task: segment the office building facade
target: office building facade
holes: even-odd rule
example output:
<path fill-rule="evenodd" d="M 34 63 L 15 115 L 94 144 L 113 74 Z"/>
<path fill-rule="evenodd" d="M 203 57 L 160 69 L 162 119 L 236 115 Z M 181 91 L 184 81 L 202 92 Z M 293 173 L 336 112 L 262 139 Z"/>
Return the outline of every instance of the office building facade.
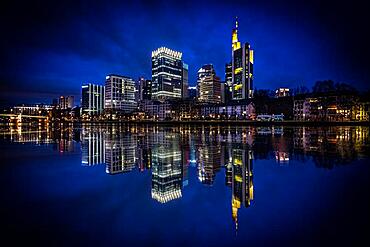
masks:
<path fill-rule="evenodd" d="M 199 96 L 198 100 L 201 102 L 208 103 L 220 103 L 222 102 L 221 93 L 221 83 L 220 78 L 213 74 L 208 76 L 203 77 L 199 84 Z"/>
<path fill-rule="evenodd" d="M 212 64 L 208 64 L 204 65 L 198 70 L 197 75 L 197 84 L 196 91 L 198 100 L 200 96 L 200 86 L 202 82 L 203 79 L 208 76 L 216 75 L 216 73 Z"/>
<path fill-rule="evenodd" d="M 68 109 L 72 109 L 74 106 L 74 96 L 60 96 L 59 101 L 59 105 L 60 109 L 64 109 L 62 110 Z"/>
<path fill-rule="evenodd" d="M 135 100 L 135 81 L 129 77 L 118 75 L 111 74 L 106 76 L 105 89 L 105 108 L 108 110 L 119 111 L 125 113 L 130 113 L 137 109 L 137 104 Z"/>
<path fill-rule="evenodd" d="M 183 63 L 182 78 L 182 99 L 187 99 L 189 97 L 188 90 L 188 85 L 189 87 L 188 80 L 188 73 L 189 67 L 188 69 L 188 64 Z"/>
<path fill-rule="evenodd" d="M 181 99 L 182 97 L 183 74 L 183 70 L 182 53 L 177 51 L 172 50 L 165 47 L 161 47 L 156 50 L 152 52 L 152 99 L 163 101 L 169 99 Z"/>
<path fill-rule="evenodd" d="M 86 114 L 91 116 L 100 114 L 103 112 L 104 108 L 105 91 L 104 86 L 88 83 L 90 84 L 86 84 L 82 85 L 82 91 L 81 104 L 82 114 Z"/>
<path fill-rule="evenodd" d="M 140 101 L 149 100 L 151 100 L 152 96 L 152 81 L 144 78 L 140 78 L 139 81 L 139 87 Z"/>

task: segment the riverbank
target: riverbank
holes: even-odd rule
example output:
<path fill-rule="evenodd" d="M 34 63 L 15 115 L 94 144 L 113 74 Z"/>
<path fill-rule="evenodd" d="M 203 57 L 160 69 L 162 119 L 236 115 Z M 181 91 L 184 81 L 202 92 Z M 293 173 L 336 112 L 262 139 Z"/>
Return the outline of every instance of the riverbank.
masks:
<path fill-rule="evenodd" d="M 163 121 L 143 120 L 138 121 L 107 121 L 101 122 L 103 121 L 85 122 L 77 122 L 84 124 L 127 124 L 144 124 L 179 125 L 197 125 L 201 124 L 222 125 L 237 125 L 260 126 L 370 126 L 370 121 L 355 121 L 337 122 L 319 121 L 321 122 L 313 121 L 288 121 L 290 120 L 282 121 L 278 121 L 274 122 L 274 121 L 269 122 L 241 120 L 227 120 L 229 121 L 221 120 L 203 120 L 181 121 Z"/>
<path fill-rule="evenodd" d="M 295 121 L 291 120 L 279 121 L 259 121 L 237 120 L 200 120 L 182 121 L 166 120 L 162 121 L 146 120 L 107 120 L 105 121 L 63 121 L 51 123 L 46 124 L 50 126 L 62 124 L 78 124 L 76 125 L 85 124 L 99 125 L 114 124 L 146 124 L 169 125 L 202 125 L 206 124 L 211 125 L 236 125 L 259 126 L 370 126 L 370 121 Z M 21 126 L 35 126 L 36 122 L 30 122 L 28 123 L 22 123 Z M 9 126 L 9 123 L 4 123 L 3 121 L 0 125 L 4 127 Z M 19 126 L 16 124 L 11 124 L 11 126 Z"/>

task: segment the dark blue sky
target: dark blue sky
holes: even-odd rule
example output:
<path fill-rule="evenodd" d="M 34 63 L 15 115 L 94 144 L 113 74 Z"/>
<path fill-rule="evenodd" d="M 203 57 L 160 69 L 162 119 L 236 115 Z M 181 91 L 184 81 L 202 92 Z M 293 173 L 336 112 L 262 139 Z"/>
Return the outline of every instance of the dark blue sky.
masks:
<path fill-rule="evenodd" d="M 224 79 L 224 65 L 231 59 L 231 32 L 235 16 L 239 17 L 239 37 L 242 42 L 250 42 L 255 50 L 255 87 L 259 89 L 273 89 L 280 86 L 296 87 L 303 84 L 310 88 L 316 80 L 331 79 L 335 81 L 349 83 L 360 89 L 369 89 L 368 82 L 369 77 L 367 57 L 369 57 L 367 30 L 368 16 L 363 6 L 355 0 L 348 4 L 336 1 L 311 1 L 299 4 L 294 1 L 234 1 L 222 2 L 186 1 L 178 2 L 136 1 L 131 3 L 124 1 L 74 1 L 53 4 L 48 1 L 35 1 L 31 3 L 20 1 L 6 4 L 0 16 L 2 33 L 0 53 L 1 57 L 0 78 L 0 104 L 28 102 L 50 102 L 51 98 L 64 94 L 71 94 L 79 97 L 81 84 L 87 82 L 104 83 L 105 74 L 118 73 L 136 78 L 142 76 L 151 77 L 151 51 L 161 46 L 165 46 L 183 52 L 183 60 L 189 64 L 190 85 L 195 85 L 196 73 L 200 66 L 206 63 L 213 63 L 219 76 Z"/>

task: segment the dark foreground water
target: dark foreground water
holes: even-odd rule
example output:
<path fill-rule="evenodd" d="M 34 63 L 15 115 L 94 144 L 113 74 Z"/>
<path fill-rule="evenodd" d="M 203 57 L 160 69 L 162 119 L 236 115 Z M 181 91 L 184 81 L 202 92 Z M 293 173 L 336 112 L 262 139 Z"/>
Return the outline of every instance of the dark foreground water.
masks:
<path fill-rule="evenodd" d="M 67 127 L 45 130 L 41 128 L 37 130 L 17 129 L 0 133 L 0 187 L 1 197 L 0 216 L 2 228 L 0 246 L 12 246 L 25 242 L 29 245 L 38 244 L 44 246 L 212 246 L 368 246 L 370 221 L 370 136 L 368 127 L 259 127 L 237 126 L 186 126 L 120 125 L 114 126 L 93 126 Z"/>

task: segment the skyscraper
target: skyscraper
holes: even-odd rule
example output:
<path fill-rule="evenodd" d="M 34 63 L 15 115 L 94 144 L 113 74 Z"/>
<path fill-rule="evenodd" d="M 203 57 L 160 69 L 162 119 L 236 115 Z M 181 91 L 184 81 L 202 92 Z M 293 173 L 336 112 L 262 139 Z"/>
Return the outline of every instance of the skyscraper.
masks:
<path fill-rule="evenodd" d="M 199 100 L 200 94 L 200 86 L 203 79 L 207 76 L 216 75 L 216 73 L 212 64 L 205 64 L 198 70 L 197 75 L 197 96 Z"/>
<path fill-rule="evenodd" d="M 182 53 L 177 51 L 172 50 L 165 47 L 161 47 L 156 50 L 152 52 L 152 98 L 158 100 L 163 101 L 167 99 L 180 99 L 182 96 L 183 74 L 183 70 Z"/>
<path fill-rule="evenodd" d="M 213 74 L 212 75 L 206 76 L 201 79 L 199 86 L 199 96 L 198 100 L 201 102 L 208 103 L 220 103 L 222 102 L 221 95 L 221 83 L 220 78 Z"/>
<path fill-rule="evenodd" d="M 232 71 L 232 62 L 225 64 L 225 80 L 224 87 L 222 90 L 222 91 L 224 98 L 223 97 L 223 102 L 226 103 L 230 102 L 232 99 L 233 84 L 232 81 L 233 74 Z"/>
<path fill-rule="evenodd" d="M 101 114 L 104 109 L 104 99 L 105 91 L 104 86 L 89 83 L 87 84 L 82 85 L 82 91 L 81 104 L 82 114 L 95 115 Z"/>
<path fill-rule="evenodd" d="M 111 75 L 106 76 L 105 89 L 105 108 L 109 110 L 120 111 L 125 113 L 129 113 L 133 111 L 137 108 L 137 104 L 135 100 L 135 84 L 134 80 L 128 77 L 119 75 L 109 74 Z"/>
<path fill-rule="evenodd" d="M 139 86 L 140 94 L 140 99 L 141 101 L 146 100 L 151 100 L 152 96 L 152 84 L 151 80 L 147 80 L 144 78 L 140 78 L 139 80 L 140 84 Z"/>
<path fill-rule="evenodd" d="M 188 64 L 183 63 L 182 78 L 182 99 L 187 99 L 189 95 L 188 92 Z"/>
<path fill-rule="evenodd" d="M 226 63 L 225 66 L 225 84 L 231 87 L 232 85 L 232 62 L 228 63 Z"/>
<path fill-rule="evenodd" d="M 60 109 L 72 109 L 74 106 L 74 96 L 60 96 L 59 101 L 59 105 Z"/>
<path fill-rule="evenodd" d="M 232 31 L 232 93 L 232 100 L 242 100 L 249 99 L 253 97 L 253 72 L 254 52 L 251 48 L 250 43 L 241 44 L 238 39 L 238 20 L 236 19 L 235 27 Z"/>

